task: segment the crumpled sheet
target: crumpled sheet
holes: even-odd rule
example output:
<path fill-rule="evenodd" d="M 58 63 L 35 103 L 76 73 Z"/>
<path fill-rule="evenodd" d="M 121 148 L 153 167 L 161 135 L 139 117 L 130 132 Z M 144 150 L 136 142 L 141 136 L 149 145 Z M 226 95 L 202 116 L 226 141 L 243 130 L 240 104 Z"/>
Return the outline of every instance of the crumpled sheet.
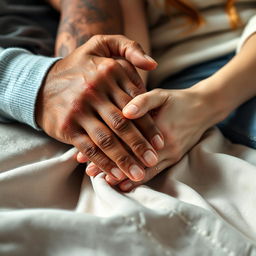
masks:
<path fill-rule="evenodd" d="M 173 167 L 163 172 L 146 185 L 141 186 L 129 193 L 121 193 L 107 185 L 102 174 L 91 180 L 85 175 L 83 166 L 78 166 L 74 158 L 75 149 L 54 141 L 45 135 L 20 124 L 0 124 L 0 255 L 29 255 L 80 256 L 85 255 L 138 256 L 173 255 L 192 256 L 206 255 L 227 256 L 256 255 L 256 151 L 247 147 L 232 144 L 224 138 L 217 128 L 210 129 L 198 144 Z"/>

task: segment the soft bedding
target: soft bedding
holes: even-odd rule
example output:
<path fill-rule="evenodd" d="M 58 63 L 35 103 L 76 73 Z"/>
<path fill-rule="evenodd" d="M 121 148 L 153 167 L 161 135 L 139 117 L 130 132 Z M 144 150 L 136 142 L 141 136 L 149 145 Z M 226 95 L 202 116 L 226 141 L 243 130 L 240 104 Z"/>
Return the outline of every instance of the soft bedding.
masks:
<path fill-rule="evenodd" d="M 232 144 L 224 138 L 217 128 L 210 129 L 196 146 L 174 166 L 163 172 L 147 184 L 139 187 L 129 193 L 121 193 L 107 185 L 102 174 L 92 179 L 84 175 L 84 166 L 78 166 L 74 158 L 75 149 L 53 140 L 43 134 L 20 124 L 0 124 L 0 255 L 52 255 L 56 256 L 105 255 L 118 256 L 127 255 L 180 255 L 185 256 L 214 255 L 218 256 L 249 255 L 256 255 L 256 151 L 240 145 Z"/>

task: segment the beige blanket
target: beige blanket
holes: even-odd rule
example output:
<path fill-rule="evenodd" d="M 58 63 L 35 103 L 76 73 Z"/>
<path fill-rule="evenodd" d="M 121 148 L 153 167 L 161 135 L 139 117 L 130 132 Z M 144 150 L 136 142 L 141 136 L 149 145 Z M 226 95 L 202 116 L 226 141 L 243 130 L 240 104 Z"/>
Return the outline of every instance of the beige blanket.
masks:
<path fill-rule="evenodd" d="M 145 186 L 141 186 L 129 193 L 123 194 L 112 188 L 104 181 L 103 176 L 99 175 L 91 181 L 84 173 L 84 166 L 78 166 L 74 158 L 75 149 L 59 143 L 25 126 L 16 124 L 0 124 L 0 255 L 52 255 L 56 256 L 107 255 L 116 256 L 127 255 L 178 255 L 187 256 L 214 255 L 218 256 L 247 255 L 256 255 L 256 151 L 243 146 L 232 144 L 226 140 L 216 128 L 209 130 L 201 141 L 176 165 L 165 171 Z"/>

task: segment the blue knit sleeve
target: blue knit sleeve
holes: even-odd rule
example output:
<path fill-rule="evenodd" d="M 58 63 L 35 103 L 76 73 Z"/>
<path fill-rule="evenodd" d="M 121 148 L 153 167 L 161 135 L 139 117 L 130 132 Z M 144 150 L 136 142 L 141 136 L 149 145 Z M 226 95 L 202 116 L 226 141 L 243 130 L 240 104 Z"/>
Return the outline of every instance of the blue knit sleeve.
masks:
<path fill-rule="evenodd" d="M 39 130 L 35 120 L 35 105 L 38 92 L 46 74 L 49 69 L 59 58 L 53 58 L 35 55 L 26 50 L 18 48 L 10 48 L 6 49 L 0 49 L 0 122 L 9 122 L 15 120 L 29 125 Z"/>

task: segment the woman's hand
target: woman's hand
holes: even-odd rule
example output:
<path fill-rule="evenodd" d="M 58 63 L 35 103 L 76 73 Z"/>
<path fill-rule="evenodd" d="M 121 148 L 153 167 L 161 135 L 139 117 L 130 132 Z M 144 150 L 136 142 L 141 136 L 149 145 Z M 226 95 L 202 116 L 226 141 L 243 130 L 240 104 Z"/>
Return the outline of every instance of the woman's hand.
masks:
<path fill-rule="evenodd" d="M 157 64 L 146 56 L 139 45 L 123 36 L 94 36 L 85 44 L 77 49 L 71 54 L 65 58 L 56 62 L 50 70 L 40 91 L 38 98 L 36 112 L 36 120 L 39 126 L 50 136 L 65 143 L 74 145 L 83 155 L 96 164 L 115 179 L 122 179 L 126 175 L 132 180 L 142 180 L 144 176 L 144 166 L 153 166 L 157 163 L 158 159 L 155 149 L 159 149 L 159 140 L 162 136 L 149 115 L 143 117 L 138 120 L 135 127 L 133 122 L 124 118 L 121 109 L 135 96 L 145 90 L 142 82 L 134 67 L 130 75 L 112 56 L 119 56 L 126 59 L 135 66 L 147 70 L 154 69 Z M 128 151 L 124 145 L 128 147 Z"/>
<path fill-rule="evenodd" d="M 164 132 L 165 138 L 165 149 L 158 152 L 159 158 L 158 168 L 152 168 L 148 169 L 144 180 L 137 183 L 127 180 L 124 181 L 118 185 L 125 191 L 132 189 L 134 186 L 145 182 L 167 166 L 163 167 L 165 165 L 160 166 L 164 159 L 168 159 L 170 165 L 179 160 L 192 146 L 196 144 L 204 132 L 210 127 L 225 119 L 232 111 L 240 105 L 256 95 L 256 87 L 255 85 L 256 75 L 255 71 L 256 67 L 256 56 L 255 52 L 256 36 L 255 32 L 244 44 L 241 50 L 231 61 L 212 76 L 188 89 L 184 90 L 164 91 L 158 89 L 148 93 L 139 96 L 132 100 L 127 106 L 123 111 L 125 116 L 132 119 L 140 116 L 147 111 L 158 107 L 155 117 L 156 125 Z M 100 170 L 94 164 L 90 164 L 86 171 L 88 175 L 96 176 Z M 113 185 L 118 184 L 106 175 L 106 180 Z M 136 110 L 139 106 L 138 113 L 132 113 L 128 107 L 132 105 L 136 105 L 130 109 Z M 166 150 L 167 154 L 167 158 L 161 153 Z"/>
<path fill-rule="evenodd" d="M 164 136 L 166 145 L 170 150 L 170 156 L 169 157 L 173 159 L 173 163 L 177 162 L 191 147 L 196 144 L 204 132 L 213 124 L 211 120 L 212 116 L 210 113 L 212 112 L 211 107 L 202 95 L 198 91 L 193 88 L 182 90 L 172 90 L 156 89 L 146 93 L 139 95 L 129 102 L 123 109 L 124 116 L 129 119 L 137 119 L 151 111 L 152 112 L 152 116 L 158 127 L 162 132 Z"/>
<path fill-rule="evenodd" d="M 143 181 L 138 182 L 134 182 L 129 179 L 119 183 L 120 190 L 126 191 L 131 189 L 136 186 L 146 182 L 166 168 L 178 162 L 183 156 L 187 152 L 198 142 L 205 131 L 216 123 L 224 118 L 223 113 L 221 113 L 214 108 L 213 99 L 206 94 L 204 94 L 204 90 L 201 90 L 202 87 L 207 86 L 207 81 L 203 81 L 198 85 L 188 89 L 182 90 L 168 90 L 158 89 L 139 95 L 129 102 L 123 110 L 124 116 L 129 119 L 136 119 L 151 111 L 154 120 L 157 126 L 164 135 L 165 147 L 161 150 L 158 151 L 159 159 L 157 166 L 146 169 L 146 175 Z M 87 174 L 95 176 L 100 170 L 94 164 L 90 164 L 86 169 Z M 106 179 L 111 185 L 115 185 L 118 183 L 110 177 L 106 175 Z"/>

